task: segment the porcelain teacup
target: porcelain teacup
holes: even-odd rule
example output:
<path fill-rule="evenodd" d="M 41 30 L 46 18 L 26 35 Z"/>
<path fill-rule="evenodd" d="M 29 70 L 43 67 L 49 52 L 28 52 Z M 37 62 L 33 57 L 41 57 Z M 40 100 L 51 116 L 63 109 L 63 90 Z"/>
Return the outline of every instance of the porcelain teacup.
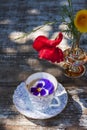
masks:
<path fill-rule="evenodd" d="M 28 90 L 30 101 L 33 109 L 37 110 L 41 110 L 40 111 L 48 108 L 52 101 L 53 97 L 54 97 L 57 90 L 58 85 L 58 81 L 57 80 L 52 74 L 45 72 L 37 72 L 35 73 L 30 75 L 25 82 L 27 90 Z"/>

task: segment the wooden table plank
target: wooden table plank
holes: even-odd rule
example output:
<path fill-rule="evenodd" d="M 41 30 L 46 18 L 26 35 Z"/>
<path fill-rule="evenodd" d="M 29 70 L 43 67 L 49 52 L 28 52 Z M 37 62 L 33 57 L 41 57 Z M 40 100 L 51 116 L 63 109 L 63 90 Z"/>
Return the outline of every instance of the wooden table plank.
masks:
<path fill-rule="evenodd" d="M 44 35 L 50 38 L 55 38 L 55 36 L 58 32 L 58 27 L 61 23 L 59 21 L 57 25 L 47 26 L 29 37 L 17 40 L 14 39 L 18 37 L 23 33 L 28 32 L 37 27 L 48 21 L 54 21 L 55 19 L 60 20 L 60 11 L 61 7 L 66 1 L 57 0 L 51 1 L 53 0 L 45 0 L 47 1 L 39 0 L 33 0 L 33 2 L 30 0 L 0 0 L 0 130 L 55 130 L 86 130 L 87 128 L 87 71 L 86 72 L 82 77 L 73 79 L 74 78 L 69 78 L 64 75 L 63 70 L 63 69 L 60 64 L 55 64 L 55 65 L 47 61 L 38 59 L 38 57 L 37 53 L 32 47 L 33 40 L 39 35 L 43 34 Z M 53 74 L 57 79 L 60 83 L 62 83 L 66 90 L 68 94 L 68 102 L 66 107 L 60 114 L 53 118 L 44 120 L 38 120 L 26 118 L 25 116 L 18 112 L 13 103 L 12 97 L 15 89 L 16 89 L 18 84 L 23 81 L 25 81 L 28 76 L 33 73 L 38 72 L 40 72 L 43 71 Z M 87 8 L 87 0 L 73 0 L 74 9 L 75 13 L 78 9 Z M 86 51 L 87 49 L 87 34 L 84 34 L 81 44 L 81 48 L 82 46 Z M 87 64 L 86 65 L 85 64 L 87 70 Z"/>

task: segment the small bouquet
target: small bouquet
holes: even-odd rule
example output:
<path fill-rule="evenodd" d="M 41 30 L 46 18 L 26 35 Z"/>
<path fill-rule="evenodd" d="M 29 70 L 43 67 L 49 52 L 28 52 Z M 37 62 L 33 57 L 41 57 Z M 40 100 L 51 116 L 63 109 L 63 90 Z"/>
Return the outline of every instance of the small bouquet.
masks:
<path fill-rule="evenodd" d="M 46 37 L 41 35 L 42 36 L 38 36 L 35 40 L 33 44 L 33 48 L 38 52 L 39 56 L 39 58 L 44 59 L 45 59 L 54 63 L 55 62 L 59 63 L 60 62 L 64 60 L 64 57 L 63 52 L 58 46 L 61 42 L 63 38 L 63 36 L 62 32 L 64 32 L 68 35 L 72 34 L 71 35 L 71 37 L 74 39 L 78 39 L 80 37 L 81 33 L 86 33 L 87 31 L 87 9 L 79 10 L 76 14 L 75 16 L 74 13 L 72 5 L 72 1 L 70 0 L 68 0 L 68 6 L 64 5 L 62 9 L 63 9 L 62 12 L 62 20 L 61 18 L 62 24 L 63 22 L 66 26 L 67 24 L 67 28 L 63 30 L 61 30 L 63 31 L 59 33 L 56 39 L 52 40 L 51 40 Z M 65 20 L 68 18 L 68 21 Z"/>

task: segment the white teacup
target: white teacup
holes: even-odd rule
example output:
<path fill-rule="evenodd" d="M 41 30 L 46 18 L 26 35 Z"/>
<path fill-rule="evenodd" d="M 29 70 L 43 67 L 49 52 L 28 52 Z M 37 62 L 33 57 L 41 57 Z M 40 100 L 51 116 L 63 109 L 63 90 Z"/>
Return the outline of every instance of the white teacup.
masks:
<path fill-rule="evenodd" d="M 38 72 L 36 73 L 35 73 L 29 76 L 25 82 L 26 84 L 26 88 L 27 88 L 29 93 L 29 97 L 31 102 L 32 107 L 37 110 L 43 110 L 47 108 L 48 108 L 48 107 L 51 103 L 57 89 L 58 85 L 57 79 L 52 75 L 48 73 L 44 72 Z M 54 89 L 52 93 L 50 94 L 48 94 L 44 96 L 39 95 L 39 96 L 33 94 L 30 90 L 31 90 L 33 81 L 36 81 L 37 79 L 37 83 L 39 79 L 45 79 L 50 81 L 48 82 L 51 82 L 54 87 Z"/>

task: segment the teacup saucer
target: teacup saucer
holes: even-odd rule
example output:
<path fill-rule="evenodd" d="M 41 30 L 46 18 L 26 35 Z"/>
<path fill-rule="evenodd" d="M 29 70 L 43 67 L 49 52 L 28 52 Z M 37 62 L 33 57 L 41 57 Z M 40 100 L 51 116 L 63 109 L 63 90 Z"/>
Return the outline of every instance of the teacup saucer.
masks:
<path fill-rule="evenodd" d="M 29 94 L 25 86 L 25 84 L 23 81 L 22 83 L 18 85 L 16 90 L 14 91 L 13 98 L 13 102 L 15 105 L 15 106 L 19 112 L 29 118 L 38 119 L 47 119 L 55 116 L 61 112 L 62 112 L 62 111 L 65 107 L 67 103 L 68 97 L 67 93 L 65 89 L 62 85 L 62 84 L 59 83 L 57 92 L 56 93 L 49 107 L 46 109 L 42 111 L 40 111 L 33 109 L 30 101 L 29 97 L 28 93 Z"/>

